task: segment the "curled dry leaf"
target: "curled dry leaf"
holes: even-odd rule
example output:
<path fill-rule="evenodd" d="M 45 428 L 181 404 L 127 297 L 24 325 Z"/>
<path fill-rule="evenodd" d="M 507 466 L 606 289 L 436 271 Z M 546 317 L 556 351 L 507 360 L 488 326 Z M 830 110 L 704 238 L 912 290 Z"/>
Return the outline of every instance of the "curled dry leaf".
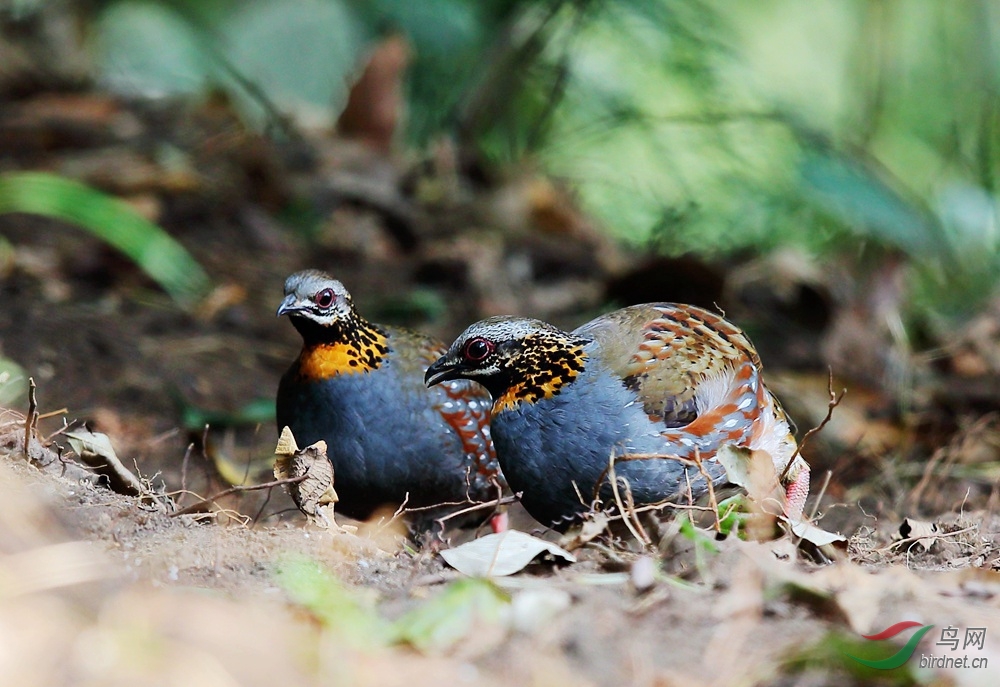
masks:
<path fill-rule="evenodd" d="M 729 482 L 748 490 L 752 482 L 750 474 L 751 464 L 751 451 L 745 448 L 741 448 L 726 444 L 719 448 L 716 458 L 726 471 Z"/>
<path fill-rule="evenodd" d="M 290 428 L 284 427 L 275 450 L 274 474 L 277 479 L 292 479 L 304 477 L 302 481 L 287 485 L 289 493 L 296 505 L 303 513 L 324 523 L 329 524 L 322 507 L 336 502 L 338 498 L 333 486 L 334 476 L 332 464 L 328 459 L 326 443 L 321 440 L 303 449 L 299 449 Z"/>
<path fill-rule="evenodd" d="M 559 546 L 517 530 L 508 530 L 500 533 L 487 535 L 454 548 L 441 551 L 441 555 L 447 563 L 464 574 L 475 577 L 507 576 L 520 571 L 538 555 L 546 552 L 570 562 L 576 562 L 575 556 Z"/>
<path fill-rule="evenodd" d="M 573 527 L 560 538 L 559 544 L 568 551 L 576 550 L 604 533 L 608 528 L 609 518 L 607 514 L 601 511 L 594 511 L 579 525 Z"/>
<path fill-rule="evenodd" d="M 908 540 L 915 539 L 917 544 L 925 551 L 929 550 L 937 540 L 939 531 L 937 524 L 933 522 L 922 521 L 911 518 L 905 518 L 902 522 L 899 529 L 899 534 L 902 540 Z"/>
<path fill-rule="evenodd" d="M 809 522 L 793 520 L 781 516 L 780 519 L 788 523 L 793 534 L 801 539 L 809 542 L 818 547 L 823 547 L 837 543 L 846 543 L 847 539 L 839 533 L 831 533 Z"/>
<path fill-rule="evenodd" d="M 775 500 L 781 504 L 780 490 L 778 488 L 778 478 L 770 455 L 762 451 L 756 451 L 728 444 L 721 447 L 715 456 L 726 471 L 728 481 L 745 489 L 750 499 L 761 507 L 766 501 Z"/>
<path fill-rule="evenodd" d="M 111 488 L 118 493 L 134 496 L 144 496 L 155 497 L 150 488 L 122 463 L 116 454 L 109 438 L 106 434 L 93 432 L 83 429 L 64 432 L 71 446 L 85 464 L 106 477 Z"/>

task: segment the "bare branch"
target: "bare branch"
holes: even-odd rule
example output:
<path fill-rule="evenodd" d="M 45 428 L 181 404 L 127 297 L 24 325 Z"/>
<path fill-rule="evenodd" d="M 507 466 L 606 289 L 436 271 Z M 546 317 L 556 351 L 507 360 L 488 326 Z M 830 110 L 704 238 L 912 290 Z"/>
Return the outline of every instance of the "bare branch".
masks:
<path fill-rule="evenodd" d="M 714 489 L 714 484 L 712 479 L 705 468 L 698 447 L 695 447 L 694 461 L 700 474 L 706 482 L 706 486 L 709 500 L 709 507 L 713 513 L 714 517 L 715 528 L 717 532 L 721 532 L 721 523 L 718 512 L 718 504 Z"/>
<path fill-rule="evenodd" d="M 28 411 L 25 418 L 24 429 L 24 433 L 23 454 L 26 461 L 30 461 L 29 450 L 31 435 L 37 419 L 37 405 L 35 392 L 36 386 L 32 377 L 28 377 Z"/>
<path fill-rule="evenodd" d="M 458 510 L 436 519 L 436 522 L 442 523 L 455 517 L 480 510 L 484 510 L 488 508 L 494 508 L 516 502 L 518 499 L 518 495 L 504 497 L 495 499 L 491 501 L 475 503 L 471 506 Z M 406 512 L 412 512 L 419 509 L 411 509 Z M 418 510 L 425 510 L 429 508 L 425 507 Z M 455 506 L 460 504 L 451 504 Z"/>
<path fill-rule="evenodd" d="M 828 390 L 830 398 L 826 415 L 819 425 L 807 431 L 798 444 L 796 449 L 780 474 L 778 479 L 779 483 L 785 479 L 795 461 L 801 454 L 803 448 L 813 435 L 819 432 L 831 421 L 834 408 L 838 406 L 847 392 L 846 388 L 842 389 L 839 396 L 834 393 L 833 386 L 833 377 L 832 368 L 828 368 L 829 375 L 828 384 Z"/>
<path fill-rule="evenodd" d="M 640 542 L 643 546 L 649 546 L 651 542 L 645 532 L 641 530 L 641 525 L 637 529 L 636 524 L 633 520 L 635 516 L 634 511 L 634 506 L 630 512 L 626 508 L 619 491 L 615 468 L 616 457 L 613 450 L 609 457 L 609 462 L 606 474 L 611 486 L 612 492 L 620 513 L 622 514 L 622 520 L 626 527 L 636 540 Z M 631 491 L 628 487 L 629 498 L 631 501 Z"/>
<path fill-rule="evenodd" d="M 309 475 L 303 475 L 298 477 L 282 479 L 254 485 L 235 485 L 201 501 L 190 505 L 177 511 L 170 513 L 170 517 L 174 517 L 194 513 L 224 497 L 234 494 L 261 490 L 265 489 L 269 490 L 279 486 L 294 484 L 304 481 Z"/>

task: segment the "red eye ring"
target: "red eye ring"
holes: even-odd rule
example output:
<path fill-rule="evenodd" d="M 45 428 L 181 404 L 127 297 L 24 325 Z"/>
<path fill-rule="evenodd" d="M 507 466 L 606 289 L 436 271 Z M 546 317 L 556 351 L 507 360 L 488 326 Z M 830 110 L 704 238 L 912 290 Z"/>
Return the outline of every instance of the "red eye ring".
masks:
<path fill-rule="evenodd" d="M 318 306 L 322 308 L 328 308 L 333 305 L 336 299 L 334 291 L 330 288 L 326 288 L 316 293 L 313 299 Z"/>
<path fill-rule="evenodd" d="M 480 362 L 489 356 L 495 349 L 493 342 L 481 337 L 476 337 L 468 341 L 463 348 L 463 357 L 467 360 L 473 362 Z"/>

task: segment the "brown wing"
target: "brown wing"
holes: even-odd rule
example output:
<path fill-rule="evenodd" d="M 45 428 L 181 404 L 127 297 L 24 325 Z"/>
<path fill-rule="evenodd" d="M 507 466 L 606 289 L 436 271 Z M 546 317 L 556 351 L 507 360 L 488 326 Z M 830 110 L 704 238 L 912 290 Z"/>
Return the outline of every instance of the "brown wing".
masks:
<path fill-rule="evenodd" d="M 680 426 L 696 418 L 695 395 L 699 384 L 707 378 L 721 373 L 727 368 L 734 370 L 749 360 L 759 371 L 760 361 L 750 342 L 739 329 L 716 314 L 695 306 L 664 303 L 656 303 L 628 307 L 602 316 L 578 328 L 573 333 L 598 340 L 601 362 L 618 374 L 643 403 L 647 414 L 662 420 L 670 426 Z"/>

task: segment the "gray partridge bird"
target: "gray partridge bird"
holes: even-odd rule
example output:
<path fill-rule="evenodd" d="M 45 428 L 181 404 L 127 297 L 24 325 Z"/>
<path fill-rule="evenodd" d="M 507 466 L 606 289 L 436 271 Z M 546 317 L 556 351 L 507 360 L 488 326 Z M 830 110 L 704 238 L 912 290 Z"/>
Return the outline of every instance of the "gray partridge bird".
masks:
<path fill-rule="evenodd" d="M 797 446 L 782 408 L 762 383 L 760 359 L 747 337 L 737 327 L 711 312 L 689 305 L 657 303 L 629 307 L 603 315 L 569 333 L 537 320 L 496 316 L 471 325 L 425 373 L 428 386 L 464 377 L 486 386 L 493 399 L 491 430 L 500 465 L 508 484 L 531 515 L 544 524 L 561 530 L 588 510 L 594 494 L 608 495 L 609 457 L 615 455 L 615 476 L 627 482 L 636 506 L 705 493 L 708 486 L 693 461 L 697 454 L 714 484 L 725 481 L 725 471 L 713 457 L 724 444 L 768 452 L 787 487 L 785 510 L 792 517 L 800 516 L 808 492 L 809 467 L 799 455 L 786 472 Z"/>
<path fill-rule="evenodd" d="M 277 428 L 290 427 L 299 445 L 305 446 L 324 439 L 334 468 L 335 487 L 339 496 L 338 511 L 350 517 L 364 519 L 380 506 L 426 507 L 444 503 L 482 500 L 494 494 L 499 477 L 489 426 L 489 397 L 479 385 L 460 379 L 430 390 L 422 383 L 425 368 L 447 350 L 441 342 L 409 330 L 370 323 L 356 312 L 350 295 L 341 283 L 321 271 L 306 270 L 287 277 L 278 316 L 286 315 L 303 338 L 302 352 L 280 380 L 276 405 Z"/>

